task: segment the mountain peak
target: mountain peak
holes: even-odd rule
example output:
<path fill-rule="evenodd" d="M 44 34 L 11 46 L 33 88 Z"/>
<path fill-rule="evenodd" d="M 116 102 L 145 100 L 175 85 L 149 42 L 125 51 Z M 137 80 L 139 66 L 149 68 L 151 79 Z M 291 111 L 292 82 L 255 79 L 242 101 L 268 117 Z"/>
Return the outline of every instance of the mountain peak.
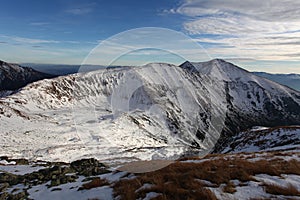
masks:
<path fill-rule="evenodd" d="M 187 61 L 180 65 L 180 67 L 191 70 L 192 71 L 197 71 L 203 74 L 211 76 L 216 78 L 220 80 L 234 80 L 242 77 L 245 76 L 249 77 L 250 73 L 250 72 L 222 59 L 214 59 L 209 61 L 203 62 L 191 62 Z"/>
<path fill-rule="evenodd" d="M 198 71 L 192 63 L 188 61 L 185 61 L 185 62 L 178 66 L 189 71 L 194 72 L 194 71 Z"/>

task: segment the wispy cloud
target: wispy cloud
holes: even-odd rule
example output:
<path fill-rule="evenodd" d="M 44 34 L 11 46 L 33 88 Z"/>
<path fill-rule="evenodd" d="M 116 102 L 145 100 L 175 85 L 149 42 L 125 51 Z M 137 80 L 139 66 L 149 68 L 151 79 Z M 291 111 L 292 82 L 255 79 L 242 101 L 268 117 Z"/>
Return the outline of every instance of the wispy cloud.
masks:
<path fill-rule="evenodd" d="M 55 43 L 60 43 L 60 41 L 54 40 L 37 39 L 35 38 L 29 38 L 14 36 L 0 35 L 0 37 L 16 42 L 23 44 L 23 43 L 35 45 L 33 44 L 38 44 Z"/>
<path fill-rule="evenodd" d="M 55 43 L 59 43 L 61 42 L 56 40 L 52 40 L 36 39 L 29 38 L 19 37 L 12 37 L 10 38 L 16 41 L 21 43 L 36 44 Z"/>
<path fill-rule="evenodd" d="M 243 1 L 237 0 L 228 0 L 224 1 L 220 0 L 184 0 L 182 6 L 181 4 L 178 8 L 174 8 L 169 11 L 172 13 L 177 13 L 192 17 L 215 16 L 230 15 L 232 14 L 240 16 L 246 16 L 253 19 L 264 21 L 276 21 L 274 22 L 283 21 L 298 21 L 300 14 L 300 10 L 298 9 L 300 6 L 300 2 L 292 0 L 280 0 L 282 1 L 267 0 L 263 1 L 259 0 L 247 0 Z"/>
<path fill-rule="evenodd" d="M 191 34 L 195 35 L 198 34 L 220 34 L 236 36 L 242 36 L 244 37 L 250 34 L 254 35 L 269 34 L 279 34 L 289 32 L 294 32 L 300 29 L 300 21 L 276 22 L 263 21 L 254 19 L 247 16 L 229 15 L 218 17 L 211 16 L 213 17 L 205 17 L 186 22 L 183 25 L 186 30 Z"/>
<path fill-rule="evenodd" d="M 48 22 L 32 22 L 30 23 L 29 24 L 29 25 L 34 26 L 43 26 L 51 24 Z"/>
<path fill-rule="evenodd" d="M 245 1 L 235 0 L 228 0 L 224 1 L 218 0 L 184 0 L 180 6 L 164 12 L 168 13 L 184 15 L 186 20 L 182 24 L 187 33 L 194 37 L 196 41 L 210 43 L 211 47 L 210 52 L 215 55 L 221 57 L 249 57 L 255 59 L 269 59 L 278 60 L 287 59 L 300 60 L 300 57 L 297 58 L 300 52 L 299 48 L 300 42 L 300 9 L 300 1 L 286 0 L 277 1 L 269 0 L 262 1 L 258 0 Z M 230 46 L 230 51 L 225 48 Z"/>
<path fill-rule="evenodd" d="M 66 13 L 74 15 L 83 15 L 91 13 L 93 11 L 95 4 L 93 3 L 87 3 L 85 4 L 73 5 L 73 6 L 65 10 Z"/>
<path fill-rule="evenodd" d="M 46 39 L 30 38 L 16 36 L 12 36 L 2 35 L 0 33 L 0 37 L 8 41 L 0 41 L 0 43 L 16 43 L 20 45 L 22 44 L 26 44 L 31 45 L 34 47 L 41 47 L 42 44 L 67 44 L 80 45 L 85 44 L 89 45 L 93 44 L 93 45 L 97 44 L 97 42 L 85 41 L 64 40 L 50 40 Z"/>

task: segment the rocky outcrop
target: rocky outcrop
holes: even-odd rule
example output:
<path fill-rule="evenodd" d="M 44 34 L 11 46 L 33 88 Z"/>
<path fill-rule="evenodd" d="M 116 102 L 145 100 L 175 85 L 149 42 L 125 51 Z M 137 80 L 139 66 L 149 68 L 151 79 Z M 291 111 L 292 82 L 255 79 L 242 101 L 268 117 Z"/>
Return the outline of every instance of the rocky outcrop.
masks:
<path fill-rule="evenodd" d="M 40 165 L 46 167 L 28 174 L 21 175 L 5 172 L 0 172 L 0 200 L 5 199 L 25 199 L 28 194 L 26 190 L 22 191 L 18 193 L 7 193 L 7 189 L 15 185 L 20 184 L 24 184 L 28 189 L 33 186 L 40 185 L 49 182 L 51 183 L 46 186 L 50 188 L 63 184 L 76 181 L 80 175 L 87 177 L 108 173 L 106 166 L 95 159 L 91 158 L 87 159 L 78 160 L 71 163 L 52 163 L 48 162 L 43 164 L 32 163 L 27 160 L 23 159 L 9 159 L 6 157 L 1 157 L 2 162 L 4 159 L 8 163 L 14 162 L 18 165 L 26 165 L 35 166 Z"/>

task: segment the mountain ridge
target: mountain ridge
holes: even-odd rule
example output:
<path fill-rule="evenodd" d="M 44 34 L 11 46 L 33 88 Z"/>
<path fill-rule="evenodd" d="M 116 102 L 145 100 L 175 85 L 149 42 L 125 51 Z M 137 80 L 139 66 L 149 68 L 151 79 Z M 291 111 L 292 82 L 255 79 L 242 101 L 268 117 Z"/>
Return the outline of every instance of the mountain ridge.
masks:
<path fill-rule="evenodd" d="M 300 93 L 278 84 L 256 76 L 229 63 L 216 60 L 207 64 L 201 73 L 201 63 L 186 63 L 180 67 L 168 64 L 157 63 L 135 68 L 113 68 L 43 80 L 29 84 L 16 94 L 0 99 L 1 136 L 7 147 L 1 150 L 0 154 L 24 157 L 35 159 L 40 158 L 51 160 L 72 160 L 91 155 L 103 160 L 112 160 L 125 157 L 130 160 L 143 159 L 154 159 L 163 156 L 171 157 L 187 153 L 191 150 L 209 150 L 221 133 L 214 151 L 221 152 L 226 146 L 234 135 L 253 126 L 272 126 L 300 124 L 300 116 L 297 111 L 300 107 Z M 214 116 L 223 117 L 220 124 L 224 124 L 222 133 Z M 232 67 L 236 72 L 230 74 Z"/>
<path fill-rule="evenodd" d="M 291 74 L 274 74 L 263 72 L 252 72 L 257 75 L 268 79 L 278 83 L 289 87 L 295 90 L 300 91 L 300 75 L 298 74 L 293 73 Z"/>
<path fill-rule="evenodd" d="M 193 66 L 193 71 L 196 70 L 209 76 L 211 76 L 225 82 L 226 91 L 227 97 L 226 97 L 229 110 L 226 121 L 228 130 L 224 132 L 217 145 L 216 146 L 216 152 L 220 151 L 224 147 L 223 143 L 227 143 L 229 138 L 236 133 L 243 131 L 257 125 L 262 126 L 267 126 L 271 127 L 279 124 L 284 125 L 288 125 L 299 124 L 300 120 L 298 110 L 300 110 L 300 99 L 299 92 L 275 82 L 255 75 L 237 66 L 223 60 L 216 59 L 211 61 L 198 63 L 190 62 L 186 64 L 189 69 Z M 297 119 L 292 119 L 293 117 L 289 118 L 290 115 L 298 115 Z M 281 112 L 287 108 L 288 112 Z M 289 105 L 286 108 L 285 105 Z"/>
<path fill-rule="evenodd" d="M 0 91 L 12 91 L 17 90 L 21 88 L 30 83 L 46 78 L 53 78 L 56 76 L 37 71 L 29 67 L 23 67 L 17 64 L 11 64 L 0 60 Z"/>

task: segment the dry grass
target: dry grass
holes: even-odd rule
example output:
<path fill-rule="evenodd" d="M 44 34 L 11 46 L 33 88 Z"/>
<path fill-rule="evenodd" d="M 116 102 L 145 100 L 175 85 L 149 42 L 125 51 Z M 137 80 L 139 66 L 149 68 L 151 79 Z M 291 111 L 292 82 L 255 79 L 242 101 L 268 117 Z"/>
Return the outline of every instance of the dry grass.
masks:
<path fill-rule="evenodd" d="M 89 182 L 82 185 L 78 190 L 86 190 L 94 188 L 101 187 L 106 185 L 110 185 L 109 184 L 105 179 L 96 178 L 94 179 Z"/>
<path fill-rule="evenodd" d="M 223 191 L 227 193 L 231 193 L 231 194 L 236 192 L 235 185 L 234 186 L 233 182 L 230 181 L 223 189 Z"/>
<path fill-rule="evenodd" d="M 206 157 L 206 159 L 211 158 L 211 160 L 198 163 L 176 162 L 160 170 L 142 174 L 137 174 L 137 178 L 126 180 L 121 180 L 114 185 L 114 195 L 119 196 L 123 199 L 131 199 L 144 198 L 148 192 L 156 192 L 162 194 L 154 199 L 216 199 L 215 195 L 200 182 L 196 179 L 209 181 L 217 186 L 221 184 L 227 184 L 224 188 L 224 192 L 233 193 L 235 192 L 235 187 L 231 180 L 238 180 L 243 183 L 249 181 L 257 181 L 252 177 L 258 174 L 266 174 L 274 176 L 279 176 L 282 174 L 296 174 L 300 175 L 300 161 L 294 160 L 286 161 L 282 159 L 277 159 L 273 161 L 260 160 L 253 162 L 242 159 L 238 156 L 229 158 L 222 156 L 213 155 Z M 153 185 L 151 188 L 139 189 L 145 184 L 149 184 Z"/>
<path fill-rule="evenodd" d="M 281 186 L 272 184 L 265 184 L 265 191 L 270 194 L 278 195 L 293 196 L 300 196 L 300 192 L 298 191 L 296 187 L 290 184 L 286 187 Z"/>
<path fill-rule="evenodd" d="M 183 157 L 178 159 L 177 161 L 181 161 L 194 160 L 199 160 L 203 159 L 200 157 L 196 156 L 193 156 L 189 157 Z M 210 155 L 222 155 L 220 154 L 210 154 L 208 155 L 202 158 L 204 158 L 206 158 Z"/>
<path fill-rule="evenodd" d="M 177 171 L 170 170 L 159 173 L 152 172 L 141 175 L 137 178 L 129 180 L 123 180 L 115 184 L 114 189 L 116 197 L 120 195 L 121 199 L 135 199 L 144 198 L 148 192 L 153 192 L 160 193 L 162 194 L 154 199 L 166 200 L 167 199 L 177 200 L 186 199 L 208 199 L 215 200 L 216 198 L 214 194 L 208 189 L 204 188 L 202 184 L 198 181 L 192 179 L 184 173 L 180 173 Z M 141 190 L 137 190 L 147 183 L 153 185 L 152 187 Z"/>

